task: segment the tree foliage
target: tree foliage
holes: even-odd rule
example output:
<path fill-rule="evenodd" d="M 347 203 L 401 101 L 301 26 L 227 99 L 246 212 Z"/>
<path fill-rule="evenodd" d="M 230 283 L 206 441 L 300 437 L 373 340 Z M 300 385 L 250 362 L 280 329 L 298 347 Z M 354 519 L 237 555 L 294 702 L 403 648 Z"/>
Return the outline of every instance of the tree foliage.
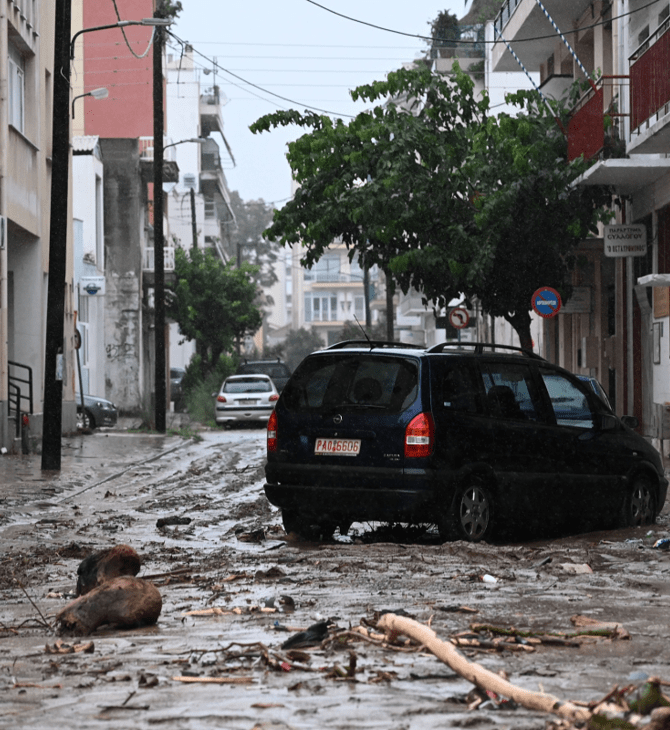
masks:
<path fill-rule="evenodd" d="M 181 334 L 189 341 L 195 340 L 197 354 L 200 359 L 203 376 L 215 369 L 222 354 L 232 351 L 236 339 L 257 331 L 262 322 L 262 316 L 256 304 L 257 288 L 252 278 L 257 272 L 256 268 L 245 264 L 239 269 L 233 263 L 223 264 L 210 250 L 176 248 L 175 257 L 175 282 L 166 284 L 166 314 L 177 323 Z"/>
<path fill-rule="evenodd" d="M 514 326 L 524 347 L 530 347 L 531 294 L 540 286 L 554 286 L 569 296 L 575 245 L 595 229 L 601 207 L 609 201 L 606 189 L 570 186 L 585 167 L 583 161 L 567 162 L 567 143 L 553 115 L 566 114 L 560 107 L 550 113 L 534 92 L 520 92 L 509 99 L 521 107 L 518 115 L 489 116 L 487 94 L 475 100 L 472 81 L 455 62 L 451 76 L 434 75 L 425 66 L 389 73 L 387 80 L 354 89 L 352 98 L 381 103 L 348 122 L 291 110 L 264 116 L 250 127 L 255 133 L 281 125 L 296 124 L 311 130 L 289 145 L 288 159 L 299 187 L 293 200 L 278 211 L 265 235 L 283 243 L 300 243 L 304 246 L 303 264 L 311 265 L 338 236 L 360 258 L 362 266 L 380 265 L 407 292 L 412 285 L 428 300 L 443 305 L 462 293 L 480 300 L 485 312 L 504 317 Z"/>
<path fill-rule="evenodd" d="M 290 330 L 284 342 L 266 349 L 264 353 L 265 357 L 282 357 L 292 372 L 306 356 L 315 351 L 324 348 L 325 344 L 314 325 L 310 329 L 302 327 L 296 330 Z"/>
<path fill-rule="evenodd" d="M 239 260 L 248 262 L 258 267 L 258 273 L 255 278 L 259 286 L 265 290 L 278 281 L 274 266 L 279 254 L 279 247 L 268 240 L 264 235 L 264 231 L 271 223 L 275 209 L 262 199 L 244 202 L 237 191 L 231 191 L 230 195 L 231 205 L 236 221 L 235 225 L 230 235 L 232 249 L 235 253 L 239 252 Z"/>

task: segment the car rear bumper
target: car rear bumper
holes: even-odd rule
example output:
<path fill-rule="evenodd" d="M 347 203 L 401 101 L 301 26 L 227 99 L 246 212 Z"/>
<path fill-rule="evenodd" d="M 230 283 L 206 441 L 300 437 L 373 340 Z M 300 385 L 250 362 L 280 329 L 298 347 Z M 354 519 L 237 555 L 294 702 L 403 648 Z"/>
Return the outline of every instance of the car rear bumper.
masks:
<path fill-rule="evenodd" d="M 341 519 L 414 522 L 421 521 L 426 522 L 435 520 L 435 491 L 430 488 L 405 488 L 381 489 L 353 487 L 312 486 L 265 483 L 264 488 L 268 500 L 274 505 L 284 509 L 289 509 L 334 520 Z"/>
<path fill-rule="evenodd" d="M 223 423 L 239 421 L 267 421 L 272 413 L 273 407 L 249 407 L 247 408 L 236 408 L 216 409 L 215 416 L 216 423 Z"/>

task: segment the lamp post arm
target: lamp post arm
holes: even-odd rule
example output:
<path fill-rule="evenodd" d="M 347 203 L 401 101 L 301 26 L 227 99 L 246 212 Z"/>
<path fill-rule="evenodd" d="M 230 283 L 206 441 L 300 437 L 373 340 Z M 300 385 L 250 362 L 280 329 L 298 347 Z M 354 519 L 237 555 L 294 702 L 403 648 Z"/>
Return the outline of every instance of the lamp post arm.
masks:
<path fill-rule="evenodd" d="M 93 31 L 97 31 L 130 26 L 147 25 L 146 21 L 139 21 L 125 20 L 123 21 L 119 21 L 113 24 L 99 26 L 82 29 L 76 32 L 72 37 L 70 44 L 70 60 L 74 59 L 75 40 L 84 33 Z"/>

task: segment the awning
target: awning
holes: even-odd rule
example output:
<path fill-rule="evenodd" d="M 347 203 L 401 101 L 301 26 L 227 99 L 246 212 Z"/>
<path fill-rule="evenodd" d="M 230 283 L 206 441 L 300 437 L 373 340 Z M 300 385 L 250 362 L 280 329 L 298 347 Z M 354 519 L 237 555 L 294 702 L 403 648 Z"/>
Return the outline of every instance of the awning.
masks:
<path fill-rule="evenodd" d="M 661 158 L 640 155 L 627 158 L 620 158 L 601 161 L 594 165 L 572 184 L 577 185 L 599 185 L 612 186 L 618 194 L 628 195 L 655 183 L 666 174 L 670 173 L 670 158 Z"/>

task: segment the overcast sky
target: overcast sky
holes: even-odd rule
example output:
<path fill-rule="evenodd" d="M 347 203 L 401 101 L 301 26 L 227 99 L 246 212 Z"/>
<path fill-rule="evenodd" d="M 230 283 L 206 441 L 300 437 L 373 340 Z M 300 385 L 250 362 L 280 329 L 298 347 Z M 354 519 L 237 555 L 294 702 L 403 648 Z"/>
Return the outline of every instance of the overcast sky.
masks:
<path fill-rule="evenodd" d="M 364 110 L 367 105 L 352 102 L 348 91 L 359 85 L 384 78 L 387 73 L 414 59 L 426 49 L 428 42 L 364 25 L 361 21 L 410 34 L 430 36 L 430 22 L 444 9 L 463 18 L 472 0 L 412 0 L 405 2 L 390 0 L 316 0 L 322 5 L 355 20 L 340 17 L 306 0 L 246 0 L 242 2 L 223 2 L 219 0 L 183 0 L 184 10 L 172 28 L 175 35 L 193 45 L 195 63 L 211 70 L 217 62 L 216 81 L 229 101 L 223 109 L 226 138 L 235 157 L 236 167 L 228 163 L 225 170 L 230 190 L 237 190 L 244 200 L 262 199 L 279 207 L 290 195 L 290 169 L 285 159 L 286 143 L 301 134 L 298 128 L 280 129 L 254 136 L 247 127 L 259 117 L 280 109 L 313 107 L 345 118 Z M 168 52 L 180 53 L 173 41 Z M 202 79 L 205 83 L 215 78 L 210 74 Z"/>

